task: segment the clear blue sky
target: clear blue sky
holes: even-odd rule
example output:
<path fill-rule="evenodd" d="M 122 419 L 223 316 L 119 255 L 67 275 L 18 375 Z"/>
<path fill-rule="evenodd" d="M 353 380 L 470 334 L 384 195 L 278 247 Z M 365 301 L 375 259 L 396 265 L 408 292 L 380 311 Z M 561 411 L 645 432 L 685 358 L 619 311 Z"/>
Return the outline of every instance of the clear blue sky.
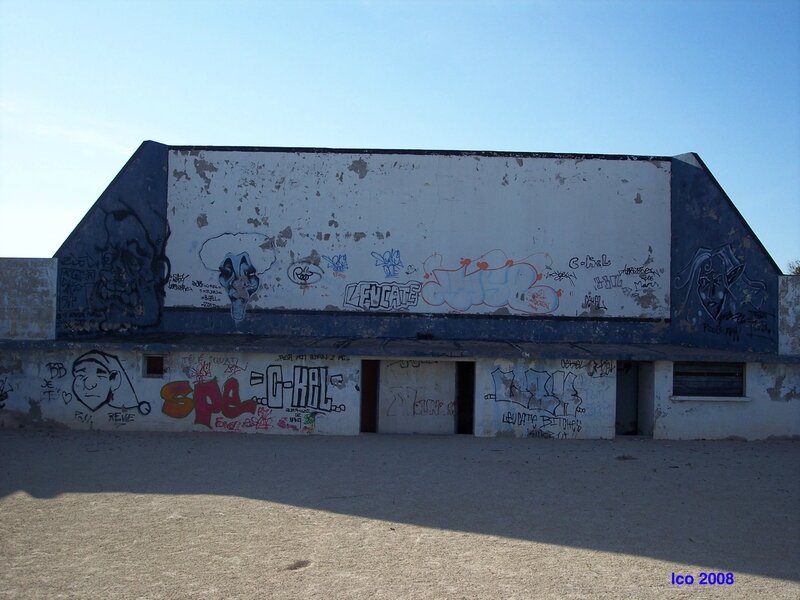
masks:
<path fill-rule="evenodd" d="M 800 256 L 800 1 L 452 1 L 161 1 L 0 0 L 0 256 L 51 256 L 143 140 L 150 139 L 170 144 L 408 148 L 676 155 L 692 150 L 699 153 L 781 268 Z"/>

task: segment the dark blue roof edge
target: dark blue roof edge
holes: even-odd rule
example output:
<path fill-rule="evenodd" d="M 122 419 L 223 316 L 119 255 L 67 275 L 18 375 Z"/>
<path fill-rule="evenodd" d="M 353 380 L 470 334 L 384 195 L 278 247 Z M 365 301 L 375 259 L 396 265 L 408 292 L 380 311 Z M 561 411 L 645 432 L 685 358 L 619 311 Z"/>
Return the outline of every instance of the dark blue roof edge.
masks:
<path fill-rule="evenodd" d="M 94 210 L 107 194 L 113 190 L 116 184 L 123 176 L 129 168 L 144 151 L 146 147 L 153 145 L 160 146 L 166 148 L 167 146 L 161 143 L 147 140 L 142 142 L 136 150 L 128 159 L 111 181 L 100 194 L 90 208 L 86 211 L 81 219 L 68 236 L 64 240 L 54 254 L 52 258 L 57 258 L 62 249 L 68 246 L 72 239 L 90 217 Z"/>
<path fill-rule="evenodd" d="M 458 340 L 368 339 L 354 338 L 322 338 L 226 336 L 222 338 L 207 336 L 182 336 L 172 342 L 146 338 L 122 340 L 102 338 L 77 341 L 49 340 L 0 340 L 0 350 L 81 351 L 93 346 L 101 347 L 106 351 L 130 351 L 158 354 L 185 352 L 223 352 L 272 354 L 343 355 L 368 358 L 413 358 L 471 360 L 482 358 L 551 359 L 593 359 L 647 361 L 701 361 L 800 364 L 800 356 L 732 351 L 665 344 L 605 344 L 570 342 L 553 343 L 497 342 Z"/>
<path fill-rule="evenodd" d="M 760 239 L 755 233 L 729 196 L 700 156 L 694 152 L 690 154 L 695 158 L 702 168 L 710 178 L 713 183 L 749 233 L 756 242 L 775 270 L 777 275 L 786 275 L 781 268 L 775 261 Z"/>

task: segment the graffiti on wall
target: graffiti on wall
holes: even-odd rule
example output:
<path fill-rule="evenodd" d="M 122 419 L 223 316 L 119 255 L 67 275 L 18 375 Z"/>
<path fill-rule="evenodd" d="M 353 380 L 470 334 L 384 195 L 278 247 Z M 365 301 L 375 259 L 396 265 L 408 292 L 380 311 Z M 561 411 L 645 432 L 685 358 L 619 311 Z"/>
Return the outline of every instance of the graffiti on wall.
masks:
<path fill-rule="evenodd" d="M 100 207 L 103 214 L 102 231 L 93 249 L 93 254 L 59 256 L 59 311 L 65 327 L 72 330 L 124 330 L 139 326 L 150 326 L 159 322 L 164 293 L 164 286 L 170 275 L 170 263 L 164 252 L 165 241 L 153 238 L 138 214 L 123 202 L 119 201 L 120 208 L 113 210 Z"/>
<path fill-rule="evenodd" d="M 421 290 L 422 299 L 431 306 L 447 305 L 455 311 L 464 312 L 475 306 L 483 305 L 494 308 L 507 308 L 524 314 L 546 314 L 557 310 L 562 291 L 540 283 L 543 267 L 551 261 L 548 254 L 532 255 L 520 260 L 510 259 L 502 250 L 493 250 L 476 259 L 462 258 L 457 266 L 445 267 L 443 257 L 436 253 L 424 261 L 425 282 Z"/>
<path fill-rule="evenodd" d="M 388 388 L 392 398 L 386 410 L 386 415 L 390 417 L 404 416 L 408 417 L 455 416 L 455 400 L 446 401 L 439 398 L 431 398 L 420 394 L 420 390 L 412 386 L 399 386 Z"/>
<path fill-rule="evenodd" d="M 278 429 L 308 433 L 314 432 L 321 416 L 346 411 L 345 402 L 335 400 L 336 391 L 344 391 L 348 383 L 343 373 L 330 373 L 328 366 L 269 364 L 264 371 L 250 370 L 248 379 L 241 381 L 237 376 L 243 373 L 246 367 L 237 357 L 206 356 L 187 356 L 183 361 L 183 372 L 190 378 L 168 382 L 161 388 L 162 412 L 171 418 L 182 419 L 194 414 L 194 423 L 213 429 L 232 431 L 268 431 Z M 221 382 L 222 374 L 229 375 Z"/>
<path fill-rule="evenodd" d="M 73 382 L 72 386 L 73 398 L 93 412 L 104 406 L 124 410 L 137 409 L 140 414 L 145 415 L 150 413 L 151 408 L 148 402 L 139 400 L 130 379 L 116 356 L 97 350 L 92 350 L 80 356 L 73 362 L 72 369 Z"/>
<path fill-rule="evenodd" d="M 685 290 L 682 311 L 690 311 L 697 306 L 697 313 L 705 322 L 703 328 L 705 332 L 725 334 L 738 339 L 744 325 L 744 332 L 753 335 L 770 335 L 768 319 L 772 315 L 762 310 L 766 296 L 766 285 L 763 281 L 751 279 L 746 274 L 746 262 L 738 258 L 729 244 L 712 249 L 704 247 L 698 248 L 690 261 L 679 272 L 675 281 L 676 290 Z"/>
<path fill-rule="evenodd" d="M 261 284 L 259 276 L 267 271 L 274 263 L 276 259 L 275 253 L 269 240 L 265 235 L 252 233 L 225 233 L 206 240 L 202 245 L 199 252 L 200 258 L 206 269 L 218 272 L 218 282 L 227 295 L 230 302 L 231 317 L 237 324 L 244 319 L 248 302 L 255 298 Z"/>
<path fill-rule="evenodd" d="M 0 409 L 5 408 L 5 404 L 8 400 L 10 396 L 10 393 L 14 391 L 13 385 L 9 382 L 7 377 L 3 376 L 5 377 L 0 377 Z"/>
<path fill-rule="evenodd" d="M 418 282 L 412 281 L 405 283 L 363 281 L 355 283 L 351 283 L 346 286 L 343 304 L 347 307 L 352 307 L 367 311 L 380 310 L 405 310 L 418 305 L 422 285 Z"/>
<path fill-rule="evenodd" d="M 37 405 L 49 405 L 54 401 L 74 409 L 72 420 L 92 427 L 102 420 L 119 427 L 134 422 L 137 417 L 148 415 L 152 410 L 149 402 L 140 398 L 119 358 L 115 355 L 95 349 L 79 355 L 69 367 L 60 361 L 50 361 L 40 368 L 41 378 Z"/>
<path fill-rule="evenodd" d="M 287 275 L 290 281 L 304 288 L 317 283 L 323 278 L 324 272 L 322 268 L 312 262 L 304 261 L 298 261 L 290 265 L 287 271 Z"/>
<path fill-rule="evenodd" d="M 292 376 L 284 377 L 283 367 L 278 364 L 268 365 L 265 373 L 251 371 L 250 378 L 251 387 L 266 383 L 266 395 L 264 399 L 270 408 L 285 408 L 287 397 L 292 408 L 299 409 L 309 408 L 325 412 L 340 412 L 345 410 L 345 404 L 334 404 L 328 393 L 329 385 L 341 387 L 345 378 L 340 374 L 328 375 L 328 367 L 312 367 L 296 365 L 292 368 Z"/>
<path fill-rule="evenodd" d="M 331 257 L 324 255 L 322 257 L 326 262 L 335 277 L 344 278 L 344 274 L 348 269 L 347 254 L 338 254 Z"/>
<path fill-rule="evenodd" d="M 400 270 L 404 265 L 400 257 L 400 250 L 390 249 L 381 253 L 373 251 L 371 255 L 375 260 L 375 266 L 379 266 L 383 268 L 385 278 L 392 278 L 398 276 Z"/>
<path fill-rule="evenodd" d="M 516 405 L 502 414 L 502 423 L 525 428 L 528 437 L 569 438 L 575 437 L 582 429 L 581 417 L 587 410 L 583 405 L 587 400 L 588 392 L 583 385 L 582 375 L 570 370 L 540 370 L 529 368 L 520 373 L 515 370 L 504 370 L 498 367 L 491 372 L 494 392 L 483 396 L 488 400 Z"/>

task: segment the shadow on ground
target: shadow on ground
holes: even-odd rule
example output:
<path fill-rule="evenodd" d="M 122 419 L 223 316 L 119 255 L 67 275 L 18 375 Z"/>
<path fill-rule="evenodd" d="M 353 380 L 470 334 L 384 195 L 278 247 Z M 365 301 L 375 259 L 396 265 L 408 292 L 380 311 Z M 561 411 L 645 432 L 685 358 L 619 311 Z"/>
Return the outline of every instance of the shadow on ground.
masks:
<path fill-rule="evenodd" d="M 663 442 L 633 438 L 610 441 L 563 441 L 410 436 L 308 437 L 184 434 L 102 433 L 0 431 L 0 495 L 22 491 L 41 499 L 67 493 L 210 494 L 237 496 L 381 520 L 655 558 L 681 565 L 696 565 L 719 571 L 754 574 L 796 581 L 800 578 L 800 446 L 795 442 Z"/>

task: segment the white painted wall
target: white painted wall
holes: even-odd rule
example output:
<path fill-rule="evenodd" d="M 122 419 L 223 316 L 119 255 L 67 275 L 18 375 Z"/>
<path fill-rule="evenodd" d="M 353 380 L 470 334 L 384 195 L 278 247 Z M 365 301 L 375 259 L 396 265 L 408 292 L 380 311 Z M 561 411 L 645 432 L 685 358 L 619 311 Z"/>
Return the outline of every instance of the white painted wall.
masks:
<path fill-rule="evenodd" d="M 781 276 L 779 280 L 779 353 L 783 355 L 800 355 L 800 276 Z"/>
<path fill-rule="evenodd" d="M 775 437 L 800 436 L 800 365 L 748 363 L 746 367 L 746 400 L 737 401 L 706 399 L 675 401 L 672 396 L 672 362 L 660 361 L 654 364 L 655 414 L 654 439 L 720 439 L 735 437 L 751 440 Z"/>
<path fill-rule="evenodd" d="M 0 263 L 0 339 L 54 339 L 55 335 L 57 259 L 17 258 L 1 258 Z"/>
<path fill-rule="evenodd" d="M 360 361 L 338 356 L 304 356 L 225 353 L 177 353 L 166 356 L 166 374 L 160 378 L 143 377 L 143 354 L 130 352 L 112 353 L 85 349 L 81 351 L 6 353 L 0 359 L 0 398 L 5 397 L 0 403 L 0 426 L 7 427 L 45 422 L 74 429 L 127 429 L 145 431 L 229 431 L 253 433 L 296 434 L 306 433 L 356 435 L 360 428 Z"/>
<path fill-rule="evenodd" d="M 481 156 L 173 150 L 169 156 L 168 219 L 171 232 L 166 249 L 173 273 L 166 292 L 166 306 L 232 307 L 231 317 L 238 322 L 246 317 L 246 308 L 445 313 L 494 313 L 669 318 L 670 222 L 670 162 L 599 159 L 518 158 Z M 238 274 L 220 281 L 220 267 L 228 257 Z"/>
<path fill-rule="evenodd" d="M 378 433 L 455 434 L 456 395 L 455 382 L 455 362 L 430 362 L 410 360 L 387 360 L 380 363 L 378 418 Z"/>
<path fill-rule="evenodd" d="M 556 360 L 514 361 L 481 359 L 476 362 L 475 430 L 477 436 L 545 437 L 591 439 L 612 439 L 615 434 L 616 389 L 616 367 L 614 361 Z"/>

